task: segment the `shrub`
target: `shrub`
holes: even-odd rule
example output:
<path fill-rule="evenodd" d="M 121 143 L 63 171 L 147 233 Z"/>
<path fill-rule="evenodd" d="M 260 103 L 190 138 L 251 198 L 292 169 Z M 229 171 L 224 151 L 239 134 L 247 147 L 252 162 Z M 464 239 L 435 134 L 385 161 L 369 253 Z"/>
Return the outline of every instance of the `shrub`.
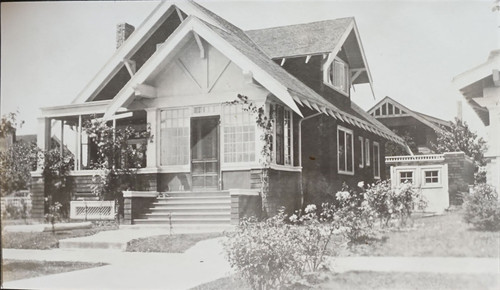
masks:
<path fill-rule="evenodd" d="M 411 183 L 403 183 L 397 189 L 392 189 L 390 181 L 380 181 L 373 185 L 369 185 L 364 195 L 367 202 L 368 206 L 379 220 L 382 227 L 390 227 L 393 221 L 399 221 L 399 226 L 405 226 L 413 213 L 414 209 L 424 210 L 427 204 L 420 191 L 414 188 Z"/>
<path fill-rule="evenodd" d="M 344 184 L 341 191 L 337 192 L 335 196 L 337 202 L 335 205 L 323 204 L 323 214 L 333 218 L 334 222 L 342 231 L 351 244 L 356 243 L 363 242 L 376 236 L 377 232 L 374 228 L 374 223 L 375 213 L 364 198 L 364 194 L 350 188 Z"/>
<path fill-rule="evenodd" d="M 284 209 L 281 209 L 279 214 L 260 223 L 254 218 L 243 220 L 235 233 L 229 234 L 224 246 L 228 259 L 232 267 L 237 269 L 243 278 L 255 289 L 268 289 L 291 284 L 298 281 L 306 273 L 316 271 L 320 266 L 325 266 L 324 259 L 335 228 L 333 223 L 321 222 L 316 212 L 315 206 L 308 206 L 304 215 L 299 212 L 289 217 L 284 214 Z"/>
<path fill-rule="evenodd" d="M 483 183 L 474 186 L 472 192 L 464 195 L 464 221 L 472 225 L 476 228 L 481 230 L 498 231 L 500 230 L 500 203 L 498 199 L 498 194 L 492 186 Z"/>

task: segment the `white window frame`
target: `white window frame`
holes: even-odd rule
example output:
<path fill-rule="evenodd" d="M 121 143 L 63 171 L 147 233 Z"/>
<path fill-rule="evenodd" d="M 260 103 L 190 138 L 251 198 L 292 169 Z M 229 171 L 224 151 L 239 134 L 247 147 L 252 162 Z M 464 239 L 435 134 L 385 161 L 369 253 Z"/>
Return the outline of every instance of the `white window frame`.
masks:
<path fill-rule="evenodd" d="M 415 184 L 416 178 L 416 174 L 415 170 L 407 169 L 406 170 L 402 169 L 397 171 L 397 184 L 399 185 L 405 182 L 401 182 L 401 174 L 404 173 L 412 173 L 411 182 L 409 183 Z M 407 177 L 406 178 L 407 180 Z"/>
<path fill-rule="evenodd" d="M 381 174 L 380 169 L 381 166 L 380 161 L 381 160 L 380 155 L 380 147 L 379 142 L 375 142 L 374 140 L 373 145 L 373 159 L 374 157 L 373 164 L 373 171 L 374 179 L 380 179 Z M 375 162 L 375 156 L 379 157 L 378 158 L 377 162 Z M 377 151 L 377 154 L 375 154 L 375 151 Z M 378 170 L 378 175 L 376 174 L 377 172 Z"/>
<path fill-rule="evenodd" d="M 167 107 L 159 109 L 158 119 L 159 121 L 159 149 L 162 145 L 162 130 L 161 126 L 162 122 L 162 112 L 172 111 L 177 110 L 187 110 L 186 116 L 183 117 L 188 119 L 187 124 L 188 135 L 187 136 L 187 144 L 188 148 L 187 155 L 187 164 L 168 164 L 168 162 L 162 163 L 162 154 L 160 148 L 157 156 L 158 160 L 158 164 L 160 164 L 160 168 L 166 172 L 190 172 L 191 158 L 191 150 L 190 146 L 191 142 L 191 117 L 193 116 L 191 107 Z"/>
<path fill-rule="evenodd" d="M 371 165 L 371 161 L 370 146 L 370 140 L 367 138 L 365 138 L 365 166 L 367 166 L 367 167 Z"/>
<path fill-rule="evenodd" d="M 364 145 L 365 141 L 363 137 L 362 136 L 358 136 L 358 140 L 360 141 L 360 151 L 361 155 L 359 159 L 357 160 L 359 160 L 358 164 L 359 168 L 364 168 L 365 159 L 364 161 L 365 151 Z"/>
<path fill-rule="evenodd" d="M 421 183 L 423 188 L 443 187 L 442 186 L 442 171 L 441 167 L 430 167 L 426 168 L 422 168 L 421 171 Z M 437 176 L 434 176 L 439 180 L 436 182 L 432 182 L 428 183 L 426 179 L 426 172 L 437 172 Z"/>
<path fill-rule="evenodd" d="M 273 103 L 269 103 L 269 108 L 270 115 L 272 110 L 275 115 L 269 116 L 271 120 L 273 120 L 273 133 L 272 141 L 271 164 L 276 168 L 286 168 L 294 166 L 294 145 L 293 126 L 294 120 L 293 115 L 293 111 L 286 106 L 282 104 L 271 102 Z M 286 139 L 288 136 L 286 131 L 285 122 L 283 124 L 283 154 L 284 152 L 283 160 L 283 164 L 276 164 L 277 156 L 277 149 L 276 142 L 277 138 L 276 129 L 277 129 L 276 122 L 276 106 L 280 106 L 284 108 L 283 117 L 284 122 L 285 120 L 285 112 L 289 112 L 288 113 L 290 117 L 289 122 L 291 123 L 288 125 L 290 136 L 290 145 Z M 289 145 L 290 151 L 289 160 L 287 160 L 286 152 L 287 150 L 287 145 Z"/>
<path fill-rule="evenodd" d="M 220 146 L 221 153 L 220 160 L 222 169 L 247 168 L 252 166 L 257 163 L 256 161 L 258 158 L 257 151 L 256 149 L 258 145 L 257 138 L 258 132 L 256 123 L 253 119 L 252 113 L 243 110 L 243 106 L 237 104 L 235 105 L 227 105 L 230 106 L 241 106 L 241 112 L 236 113 L 249 114 L 244 117 L 249 119 L 245 122 L 239 123 L 233 122 L 229 119 L 226 111 L 224 110 L 229 107 L 223 107 L 221 111 L 221 120 L 222 128 L 220 136 L 221 140 L 221 148 Z M 253 151 L 253 160 L 251 159 L 247 161 L 230 161 L 226 160 L 226 145 L 231 145 L 226 140 L 228 132 L 226 130 L 231 127 L 242 127 L 240 126 L 252 127 L 254 136 L 253 143 L 253 149 L 244 154 L 249 154 L 250 151 Z"/>
<path fill-rule="evenodd" d="M 350 72 L 348 63 L 338 57 L 335 57 L 334 59 L 327 68 L 324 72 L 324 83 L 335 90 L 336 91 L 346 96 L 349 96 L 350 84 Z M 340 87 L 334 85 L 333 81 L 332 76 L 335 73 L 331 70 L 334 70 L 335 64 L 335 63 L 339 63 L 343 65 L 344 66 L 345 80 L 344 78 L 345 85 L 344 83 L 345 88 L 343 89 Z"/>
<path fill-rule="evenodd" d="M 337 136 L 336 134 L 337 142 L 337 172 L 340 174 L 350 175 L 354 175 L 354 166 L 355 168 L 354 159 L 354 137 L 353 130 L 341 126 L 337 126 Z M 344 133 L 344 150 L 345 166 L 346 170 L 341 170 L 340 167 L 340 152 L 339 148 L 340 148 L 339 140 L 338 135 L 339 137 L 339 131 L 343 131 Z M 346 145 L 347 140 L 346 135 L 348 134 L 352 135 L 351 136 L 351 157 L 352 171 L 348 171 L 347 168 L 347 159 L 347 152 L 345 148 L 347 148 Z"/>

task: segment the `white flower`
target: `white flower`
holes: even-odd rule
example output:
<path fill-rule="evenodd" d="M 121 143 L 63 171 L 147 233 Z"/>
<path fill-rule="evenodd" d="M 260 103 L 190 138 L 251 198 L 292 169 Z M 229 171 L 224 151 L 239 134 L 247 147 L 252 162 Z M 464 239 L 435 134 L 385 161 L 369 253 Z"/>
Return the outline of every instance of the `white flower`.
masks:
<path fill-rule="evenodd" d="M 294 213 L 293 215 L 289 217 L 290 222 L 294 223 L 297 222 L 298 218 Z"/>
<path fill-rule="evenodd" d="M 311 213 L 316 211 L 316 206 L 314 204 L 310 204 L 306 206 L 305 211 L 307 213 Z"/>
<path fill-rule="evenodd" d="M 361 188 L 364 188 L 364 181 L 359 181 L 361 182 L 358 182 L 357 186 Z"/>

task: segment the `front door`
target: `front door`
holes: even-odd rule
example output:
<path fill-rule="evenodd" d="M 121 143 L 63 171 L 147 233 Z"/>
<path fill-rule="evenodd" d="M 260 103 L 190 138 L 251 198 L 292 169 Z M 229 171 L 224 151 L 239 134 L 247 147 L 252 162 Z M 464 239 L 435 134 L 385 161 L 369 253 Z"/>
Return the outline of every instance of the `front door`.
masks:
<path fill-rule="evenodd" d="M 213 117 L 200 117 L 191 119 L 191 163 L 192 182 L 193 190 L 217 190 L 219 187 L 219 116 L 215 116 Z"/>

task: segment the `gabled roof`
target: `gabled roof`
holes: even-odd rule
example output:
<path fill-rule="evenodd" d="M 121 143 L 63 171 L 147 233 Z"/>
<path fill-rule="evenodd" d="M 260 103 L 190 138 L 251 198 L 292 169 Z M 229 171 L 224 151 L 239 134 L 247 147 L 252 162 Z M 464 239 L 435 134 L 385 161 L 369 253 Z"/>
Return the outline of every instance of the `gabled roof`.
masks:
<path fill-rule="evenodd" d="M 350 69 L 359 70 L 364 70 L 353 80 L 353 84 L 369 83 L 372 84 L 372 79 L 360 39 L 356 23 L 353 17 L 344 18 L 314 22 L 246 31 L 246 33 L 270 58 L 275 59 L 297 57 L 302 57 L 314 55 L 323 55 L 332 54 L 334 57 L 341 49 L 344 46 Z"/>
<path fill-rule="evenodd" d="M 254 30 L 250 30 L 245 32 L 255 43 L 259 45 L 270 58 L 277 58 L 297 56 L 303 56 L 322 53 L 328 53 L 334 50 L 337 45 L 341 42 L 341 37 L 354 22 L 354 17 L 345 18 L 293 25 Z"/>
<path fill-rule="evenodd" d="M 473 109 L 480 118 L 485 126 L 489 126 L 489 113 L 488 109 L 480 104 L 478 99 L 483 97 L 483 89 L 486 87 L 492 87 L 500 82 L 498 78 L 495 80 L 493 76 L 495 72 L 498 76 L 498 72 L 500 69 L 500 50 L 492 50 L 487 60 L 487 61 L 453 78 L 453 82 L 456 87 L 462 94 Z"/>
<path fill-rule="evenodd" d="M 96 93 L 117 69 L 122 64 L 124 59 L 131 56 L 146 39 L 169 13 L 184 13 L 188 15 L 162 45 L 143 65 L 131 78 L 111 101 L 105 113 L 105 118 L 109 118 L 122 107 L 131 103 L 135 97 L 135 87 L 145 83 L 149 77 L 155 73 L 160 64 L 169 60 L 173 55 L 175 50 L 193 33 L 197 34 L 220 51 L 225 54 L 239 66 L 252 72 L 254 79 L 260 83 L 273 94 L 300 115 L 302 115 L 296 103 L 363 129 L 405 146 L 404 140 L 353 104 L 352 113 L 341 110 L 278 65 L 246 34 L 240 29 L 193 1 L 183 1 L 175 4 L 166 2 L 162 2 L 143 23 L 117 51 L 98 74 L 77 98 L 77 103 L 87 102 Z M 345 31 L 343 37 L 345 38 L 351 35 L 358 36 L 352 19 L 348 18 L 351 28 Z M 336 49 L 340 49 L 337 42 Z"/>
<path fill-rule="evenodd" d="M 391 98 L 387 96 L 386 97 L 373 106 L 372 108 L 368 110 L 368 114 L 372 116 L 377 119 L 388 118 L 388 117 L 392 118 L 405 117 L 410 116 L 414 118 L 428 126 L 437 132 L 443 132 L 442 126 L 449 128 L 451 127 L 451 122 L 447 121 L 434 117 L 421 113 L 412 110 Z M 388 112 L 388 107 L 385 108 L 385 114 L 382 114 L 382 107 L 387 105 L 390 104 L 393 108 L 391 113 Z M 377 115 L 377 111 L 380 113 Z"/>

